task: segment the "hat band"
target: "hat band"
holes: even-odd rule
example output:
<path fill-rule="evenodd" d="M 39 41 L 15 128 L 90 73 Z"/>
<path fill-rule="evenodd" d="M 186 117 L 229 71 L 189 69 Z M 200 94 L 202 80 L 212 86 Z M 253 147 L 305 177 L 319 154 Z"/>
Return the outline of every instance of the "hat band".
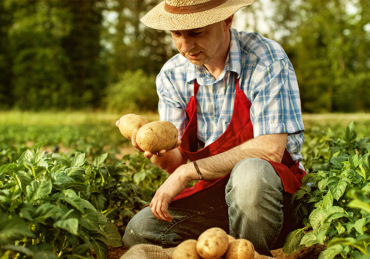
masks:
<path fill-rule="evenodd" d="M 188 14 L 205 11 L 209 10 L 225 3 L 228 0 L 214 0 L 209 2 L 201 4 L 189 6 L 180 6 L 180 7 L 168 5 L 166 2 L 164 8 L 167 12 L 174 14 Z"/>

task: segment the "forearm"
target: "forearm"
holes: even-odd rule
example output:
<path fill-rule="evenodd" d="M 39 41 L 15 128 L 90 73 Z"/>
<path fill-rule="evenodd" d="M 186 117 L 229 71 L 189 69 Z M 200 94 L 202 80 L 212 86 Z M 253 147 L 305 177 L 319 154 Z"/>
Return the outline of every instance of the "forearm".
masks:
<path fill-rule="evenodd" d="M 154 156 L 151 158 L 151 162 L 155 165 L 159 167 L 169 173 L 171 173 L 175 171 L 178 167 L 186 163 L 187 162 L 187 158 L 185 158 L 178 148 L 174 149 L 166 152 L 165 156 Z"/>
<path fill-rule="evenodd" d="M 259 158 L 280 163 L 282 159 L 285 150 L 287 138 L 287 134 L 272 134 L 258 137 L 250 140 L 225 152 L 213 156 L 198 160 L 197 164 L 204 180 L 210 180 L 219 178 L 229 173 L 239 161 L 248 158 Z M 195 170 L 192 165 L 189 165 L 189 180 L 200 179 Z"/>

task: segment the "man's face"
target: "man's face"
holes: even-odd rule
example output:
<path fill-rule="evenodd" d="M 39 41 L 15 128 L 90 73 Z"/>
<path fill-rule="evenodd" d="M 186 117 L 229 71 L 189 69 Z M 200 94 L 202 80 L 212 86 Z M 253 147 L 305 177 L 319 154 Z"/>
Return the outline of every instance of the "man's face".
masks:
<path fill-rule="evenodd" d="M 185 57 L 193 64 L 202 66 L 203 65 L 212 64 L 212 62 L 216 62 L 223 57 L 226 48 L 228 49 L 229 40 L 228 42 L 229 26 L 223 21 L 218 23 L 207 26 L 202 28 L 189 30 L 171 31 L 171 34 L 175 44 L 179 52 Z"/>

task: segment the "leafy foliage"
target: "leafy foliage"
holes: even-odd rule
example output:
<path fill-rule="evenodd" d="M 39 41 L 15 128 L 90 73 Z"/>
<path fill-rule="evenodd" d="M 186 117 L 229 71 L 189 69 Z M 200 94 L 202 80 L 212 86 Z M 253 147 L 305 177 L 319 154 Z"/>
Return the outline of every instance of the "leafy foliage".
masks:
<path fill-rule="evenodd" d="M 131 111 L 156 110 L 158 103 L 158 97 L 156 91 L 155 80 L 155 76 L 146 76 L 142 69 L 134 72 L 128 71 L 123 74 L 118 82 L 114 84 L 107 87 L 105 103 L 108 110 L 116 112 L 121 112 L 125 110 Z"/>
<path fill-rule="evenodd" d="M 357 139 L 354 124 L 350 123 L 343 134 L 343 138 L 337 138 L 329 135 L 321 136 L 321 144 L 317 150 L 312 150 L 311 160 L 307 162 L 312 165 L 310 173 L 304 177 L 301 189 L 294 194 L 294 198 L 297 203 L 296 212 L 297 220 L 304 224 L 304 228 L 296 230 L 288 237 L 284 250 L 290 254 L 304 246 L 308 247 L 317 243 L 321 244 L 328 243 L 328 249 L 320 255 L 320 258 L 334 258 L 337 254 L 345 258 L 356 258 L 360 253 L 367 254 L 368 245 L 370 241 L 370 236 L 365 234 L 369 227 L 370 219 L 369 207 L 370 169 L 369 159 L 370 153 L 370 138 Z"/>
<path fill-rule="evenodd" d="M 121 237 L 116 225 L 126 225 L 129 219 L 151 199 L 156 189 L 166 178 L 166 174 L 148 162 L 141 154 L 133 155 L 127 155 L 122 162 L 115 161 L 111 164 L 106 164 L 107 154 L 98 155 L 91 164 L 84 153 L 75 153 L 58 157 L 39 151 L 44 143 L 40 142 L 20 155 L 15 162 L 0 165 L 0 256 L 7 258 L 11 252 L 25 258 L 92 258 L 92 251 L 99 258 L 106 258 L 108 251 L 108 246 L 122 246 Z M 142 191 L 135 183 L 142 185 Z M 148 183 L 144 187 L 143 180 Z"/>

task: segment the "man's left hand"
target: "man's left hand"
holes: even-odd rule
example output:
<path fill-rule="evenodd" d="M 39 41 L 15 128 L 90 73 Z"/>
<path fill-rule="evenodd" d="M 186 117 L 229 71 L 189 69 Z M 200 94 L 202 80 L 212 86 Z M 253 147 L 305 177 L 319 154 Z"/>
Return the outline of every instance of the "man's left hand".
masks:
<path fill-rule="evenodd" d="M 154 197 L 149 205 L 153 214 L 157 220 L 172 222 L 173 216 L 168 212 L 168 208 L 173 199 L 185 189 L 189 181 L 185 178 L 186 172 L 186 165 L 181 166 L 172 173 L 156 192 Z"/>

